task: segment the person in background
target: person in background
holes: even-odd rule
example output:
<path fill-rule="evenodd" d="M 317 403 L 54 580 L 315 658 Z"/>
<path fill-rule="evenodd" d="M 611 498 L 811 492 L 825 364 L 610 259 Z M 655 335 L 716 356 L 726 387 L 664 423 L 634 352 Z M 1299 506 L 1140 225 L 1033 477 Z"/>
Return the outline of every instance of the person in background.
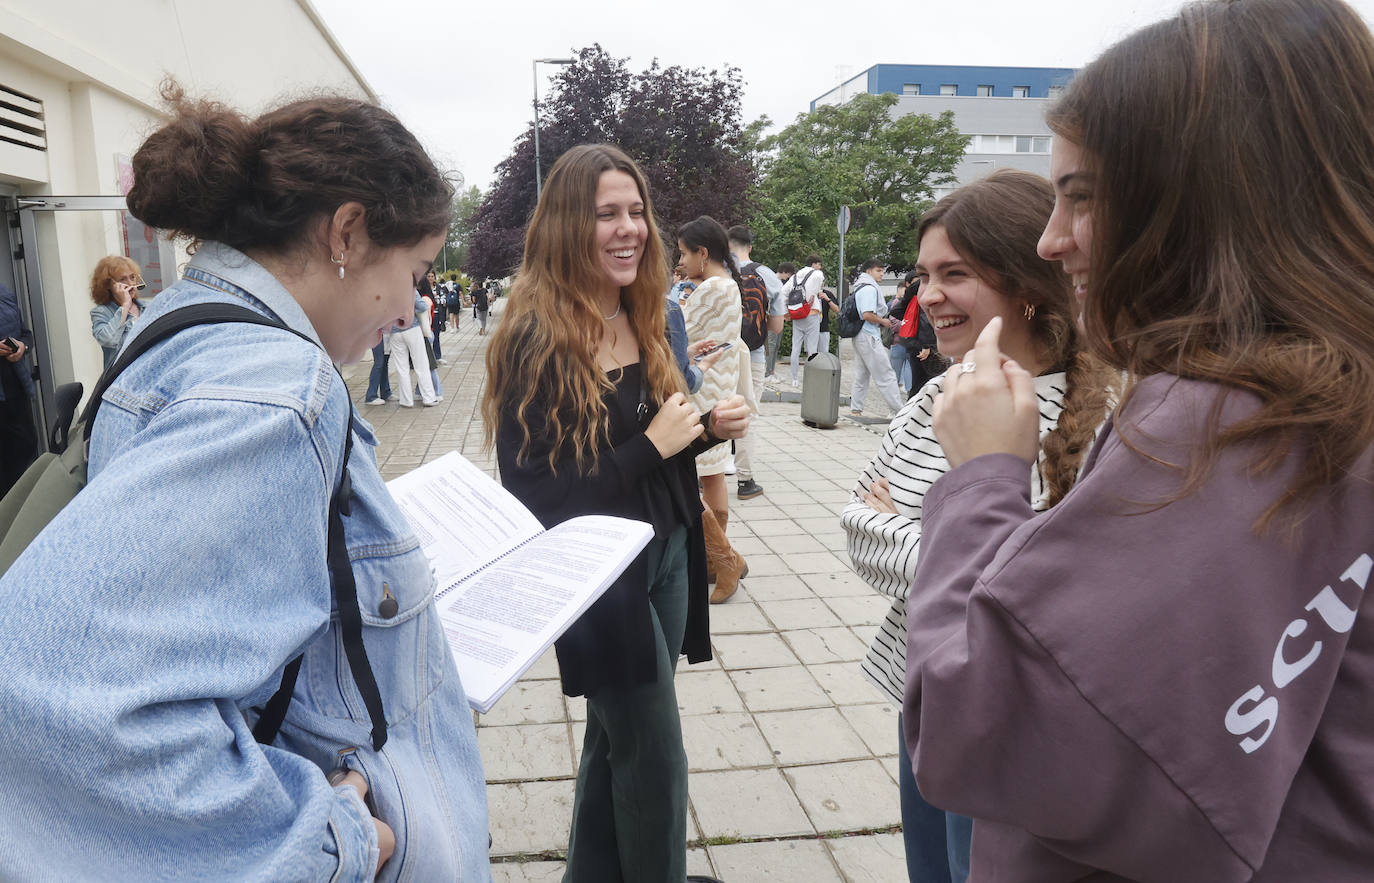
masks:
<path fill-rule="evenodd" d="M 431 343 L 432 335 L 432 319 L 434 312 L 434 297 L 430 281 L 426 278 L 420 280 L 418 291 L 424 306 L 417 313 L 417 323 L 420 328 L 425 351 L 425 360 L 436 401 L 443 402 L 443 390 L 437 373 L 438 361 L 434 354 Z M 421 394 L 418 385 L 415 394 Z"/>
<path fill-rule="evenodd" d="M 23 323 L 16 293 L 6 285 L 0 283 L 0 499 L 9 490 L 39 453 L 39 442 L 32 409 L 35 387 L 28 357 L 33 343 L 33 334 Z"/>
<path fill-rule="evenodd" d="M 855 357 L 855 373 L 851 394 L 851 415 L 861 417 L 871 379 L 893 415 L 900 410 L 903 402 L 886 348 L 882 344 L 881 330 L 891 328 L 896 324 L 889 318 L 887 304 L 878 285 L 884 274 L 884 263 L 876 259 L 869 259 L 861 265 L 859 279 L 851 293 L 864 324 L 853 340 Z"/>
<path fill-rule="evenodd" d="M 92 335 L 103 351 L 102 370 L 109 367 L 137 325 L 149 301 L 137 298 L 135 293 L 144 287 L 138 265 L 129 258 L 121 256 L 106 256 L 98 262 L 93 272 L 90 288 L 91 298 L 95 305 L 90 312 Z"/>
<path fill-rule="evenodd" d="M 407 319 L 391 328 L 391 365 L 396 369 L 399 407 L 408 408 L 414 407 L 414 389 L 418 386 L 423 407 L 438 406 L 439 400 L 434 388 L 420 316 L 428 310 L 417 288 L 413 293 L 413 311 Z M 413 368 L 416 375 L 415 385 L 412 385 L 410 374 Z"/>
<path fill-rule="evenodd" d="M 904 374 L 908 379 L 907 389 L 908 397 L 915 394 L 930 379 L 941 372 L 943 365 L 936 349 L 937 345 L 934 330 L 919 303 L 919 290 L 920 282 L 916 270 L 911 270 L 904 276 L 905 290 L 889 307 L 889 314 L 900 321 L 894 339 L 893 355 L 905 358 L 907 363 Z"/>
<path fill-rule="evenodd" d="M 753 235 L 748 227 L 737 225 L 727 231 L 732 261 L 742 280 L 747 282 L 746 275 L 753 273 L 763 281 L 767 294 L 762 321 L 770 323 L 767 313 L 774 301 L 781 296 L 782 283 L 769 267 L 749 259 L 752 249 Z M 738 499 L 749 499 L 762 495 L 764 490 L 753 478 L 753 461 L 756 450 L 756 432 L 747 432 L 744 437 L 735 442 L 735 458 Z M 751 379 L 756 396 L 764 388 L 766 336 L 765 343 L 749 352 Z"/>
<path fill-rule="evenodd" d="M 577 779 L 565 875 L 566 883 L 617 881 L 684 881 L 686 876 L 687 766 L 673 676 L 681 654 L 692 664 L 710 659 L 705 553 L 693 455 L 743 431 L 749 412 L 743 399 L 733 396 L 701 416 L 688 402 L 665 328 L 668 267 L 644 176 L 629 157 L 612 145 L 580 145 L 555 161 L 527 229 L 522 262 L 503 316 L 486 351 L 487 379 L 482 401 L 486 443 L 496 451 L 502 483 L 549 528 L 583 513 L 617 515 L 651 522 L 655 536 L 629 567 L 555 644 L 564 693 L 587 696 L 587 724 Z"/>
<path fill-rule="evenodd" d="M 790 285 L 784 291 L 788 303 L 796 299 L 810 306 L 809 312 L 805 317 L 792 319 L 791 384 L 798 389 L 800 380 L 800 355 L 804 347 L 808 357 L 822 351 L 819 335 L 822 318 L 821 313 L 824 303 L 821 298 L 825 279 L 820 256 L 812 255 L 806 259 L 807 266 L 791 278 Z"/>
<path fill-rule="evenodd" d="M 390 385 L 388 367 L 392 332 L 388 330 L 382 334 L 382 339 L 372 350 L 372 363 L 369 375 L 369 381 L 364 400 L 367 405 L 381 405 L 394 398 Z"/>
<path fill-rule="evenodd" d="M 718 401 L 734 395 L 742 395 L 752 416 L 759 411 L 752 380 L 749 355 L 741 339 L 741 300 L 739 292 L 739 273 L 729 255 L 727 231 L 711 217 L 702 216 L 682 226 L 678 232 L 678 247 L 686 274 L 698 286 L 683 308 L 689 340 L 694 342 L 709 339 L 731 344 L 719 361 L 706 373 L 704 385 L 691 399 L 698 410 L 707 410 Z M 697 470 L 704 498 L 724 534 L 729 519 L 729 499 L 725 476 L 731 446 L 724 443 L 697 456 Z M 739 579 L 748 572 L 743 558 L 728 548 L 708 544 L 707 550 L 717 586 L 711 596 L 712 603 L 722 603 L 735 593 Z"/>
<path fill-rule="evenodd" d="M 1374 395 L 1374 37 L 1359 13 L 1341 0 L 1198 2 L 1121 40 L 1076 74 L 1047 115 L 1056 203 L 1038 249 L 1072 280 L 1089 350 L 1125 377 L 1125 391 L 1072 490 L 1047 513 L 1029 507 L 1037 414 L 1031 366 L 1004 360 L 1010 320 L 992 321 L 947 378 L 933 414 L 936 433 L 952 468 L 926 492 L 922 551 L 907 607 L 909 634 L 903 720 L 917 784 L 933 804 L 974 817 L 972 879 L 1199 881 L 1359 881 L 1374 869 L 1374 746 L 1369 737 L 1374 695 Z"/>
<path fill-rule="evenodd" d="M 430 349 L 437 366 L 449 364 L 442 356 L 440 340 L 441 323 L 439 319 L 440 301 L 437 276 L 436 272 L 431 269 L 422 282 L 420 290 L 426 301 L 428 315 L 426 337 L 430 342 Z M 441 393 L 435 376 L 435 388 Z"/>
<path fill-rule="evenodd" d="M 1037 243 L 1055 202 L 1051 185 L 1044 178 L 1022 171 L 1000 170 L 941 199 L 918 222 L 917 280 L 909 286 L 944 326 L 941 343 L 955 353 L 967 350 L 992 318 L 1003 317 L 1006 353 L 1037 372 L 1034 382 L 1040 416 L 1037 462 L 1031 473 L 1033 506 L 1038 512 L 1054 504 L 1066 494 L 1095 430 L 1105 417 L 1111 374 L 1083 355 L 1068 277 L 1036 254 Z M 864 675 L 899 709 L 906 675 L 907 601 L 922 550 L 923 499 L 931 481 L 949 469 L 930 421 L 942 385 L 939 377 L 919 390 L 890 423 L 877 455 L 861 473 L 842 516 L 852 567 L 871 587 L 894 600 L 861 665 Z M 965 817 L 945 813 L 927 803 L 917 790 L 908 763 L 899 768 L 899 787 L 908 873 L 912 883 L 949 880 L 960 883 L 968 876 L 971 822 Z"/>
<path fill-rule="evenodd" d="M 779 290 L 769 305 L 768 336 L 765 346 L 765 372 L 764 383 L 775 386 L 782 382 L 775 374 L 780 338 L 785 326 L 787 315 L 785 291 L 787 284 L 796 271 L 795 266 L 789 262 L 782 262 L 775 273 L 780 283 Z"/>
<path fill-rule="evenodd" d="M 346 97 L 314 97 L 272 108 L 251 120 L 222 105 L 189 99 L 167 82 L 165 122 L 134 153 L 127 210 L 146 225 L 198 243 L 181 277 L 150 304 L 143 325 L 201 304 L 233 305 L 279 324 L 229 322 L 189 327 L 143 353 L 108 387 L 90 433 L 88 482 L 0 577 L 0 710 L 0 781 L 4 782 L 5 816 L 0 878 L 8 880 L 372 881 L 375 877 L 490 883 L 486 790 L 472 715 L 433 600 L 437 585 L 428 558 L 378 472 L 373 432 L 354 411 L 336 364 L 357 362 L 393 323 L 412 323 L 413 289 L 440 250 L 451 214 L 453 189 L 409 130 L 375 103 Z M 292 683 L 281 728 L 259 732 L 284 681 Z"/>
<path fill-rule="evenodd" d="M 475 314 L 479 323 L 479 336 L 485 336 L 490 305 L 486 287 L 479 286 L 473 290 L 472 297 Z"/>

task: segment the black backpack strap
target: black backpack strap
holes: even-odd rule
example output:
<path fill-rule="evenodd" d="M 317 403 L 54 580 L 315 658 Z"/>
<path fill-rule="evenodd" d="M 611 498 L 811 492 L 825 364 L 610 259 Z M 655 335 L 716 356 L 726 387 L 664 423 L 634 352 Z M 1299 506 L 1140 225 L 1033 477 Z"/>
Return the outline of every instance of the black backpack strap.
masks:
<path fill-rule="evenodd" d="M 372 737 L 374 750 L 380 750 L 387 737 L 387 728 L 379 690 L 362 642 L 361 619 L 355 581 L 345 544 L 342 517 L 351 514 L 352 487 L 348 471 L 354 425 L 354 412 L 350 398 L 339 484 L 330 499 L 327 557 L 332 587 L 339 609 L 343 642 L 351 671 L 373 724 Z M 202 303 L 176 309 L 159 317 L 139 332 L 111 366 L 102 374 L 82 416 L 83 432 L 82 445 L 88 444 L 95 417 L 104 394 L 120 373 L 151 347 L 189 327 L 230 322 L 254 324 L 283 329 L 318 347 L 312 338 L 278 320 L 242 306 L 220 303 Z M 254 739 L 265 746 L 274 740 L 285 718 L 303 659 L 301 654 L 286 665 L 279 688 L 262 709 L 254 729 Z"/>

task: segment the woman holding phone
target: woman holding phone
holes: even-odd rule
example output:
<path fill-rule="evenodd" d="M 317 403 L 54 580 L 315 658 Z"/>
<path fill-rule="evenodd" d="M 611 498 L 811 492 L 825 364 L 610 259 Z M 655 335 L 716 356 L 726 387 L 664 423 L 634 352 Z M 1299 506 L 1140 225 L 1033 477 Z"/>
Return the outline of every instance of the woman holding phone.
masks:
<path fill-rule="evenodd" d="M 522 265 L 486 356 L 488 379 L 482 403 L 487 442 L 496 448 L 502 483 L 548 527 L 583 513 L 619 515 L 650 522 L 655 536 L 635 561 L 555 644 L 564 693 L 587 696 L 587 727 L 577 781 L 565 877 L 566 882 L 682 881 L 686 878 L 687 767 L 673 677 L 681 653 L 692 663 L 710 659 L 705 553 L 693 455 L 743 433 L 749 412 L 741 397 L 729 397 L 702 414 L 689 404 L 664 325 L 668 267 L 644 177 L 633 161 L 613 145 L 582 145 L 555 161 L 528 227 Z"/>
<path fill-rule="evenodd" d="M 93 337 L 101 347 L 103 355 L 102 369 L 109 367 L 139 322 L 149 302 L 136 297 L 136 293 L 145 287 L 137 264 L 129 258 L 121 256 L 107 256 L 100 260 L 93 271 L 90 288 L 91 298 L 95 305 L 90 312 Z"/>
<path fill-rule="evenodd" d="M 1114 45 L 1077 75 L 1047 119 L 1056 136 L 1051 165 L 1057 200 L 1039 250 L 1072 277 L 1090 350 L 1127 376 L 1126 391 L 1072 490 L 1048 513 L 1030 509 L 1027 465 L 1036 454 L 1036 400 L 1027 366 L 1005 358 L 1005 325 L 995 319 L 949 375 L 933 413 L 936 433 L 952 468 L 925 494 L 923 548 L 908 606 L 909 650 L 903 717 L 918 786 L 931 803 L 974 817 L 972 880 L 1367 880 L 1374 863 L 1374 751 L 1369 738 L 1369 709 L 1374 706 L 1374 629 L 1369 626 L 1374 537 L 1374 109 L 1374 35 L 1342 0 L 1236 0 L 1194 4 Z"/>

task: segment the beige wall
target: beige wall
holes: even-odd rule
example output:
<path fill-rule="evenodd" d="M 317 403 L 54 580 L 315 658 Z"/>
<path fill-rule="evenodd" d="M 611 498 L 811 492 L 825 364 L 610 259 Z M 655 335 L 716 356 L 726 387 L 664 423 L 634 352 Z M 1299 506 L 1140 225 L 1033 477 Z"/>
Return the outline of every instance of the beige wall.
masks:
<path fill-rule="evenodd" d="M 237 0 L 232 4 L 189 0 L 0 0 L 0 83 L 44 102 L 47 151 L 36 151 L 0 142 L 0 183 L 14 184 L 23 195 L 117 196 L 116 155 L 132 156 L 143 138 L 158 125 L 157 87 L 168 73 L 194 94 L 209 94 L 252 113 L 285 96 L 321 89 L 372 98 L 376 96 L 334 40 L 308 0 Z M 44 212 L 37 215 L 45 310 L 49 320 L 55 384 L 79 379 L 90 389 L 101 368 L 100 349 L 89 336 L 89 272 L 102 255 L 123 251 L 117 212 L 96 212 Z"/>

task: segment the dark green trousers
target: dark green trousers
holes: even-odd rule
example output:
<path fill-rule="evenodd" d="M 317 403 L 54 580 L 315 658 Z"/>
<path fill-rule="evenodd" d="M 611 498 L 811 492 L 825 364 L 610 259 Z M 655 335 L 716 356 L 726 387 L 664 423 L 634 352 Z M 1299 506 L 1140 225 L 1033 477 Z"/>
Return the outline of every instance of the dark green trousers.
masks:
<path fill-rule="evenodd" d="M 676 883 L 685 881 L 687 789 L 687 764 L 673 678 L 685 632 L 688 591 L 688 566 L 685 527 L 665 538 L 652 540 L 647 548 L 651 613 L 657 648 L 657 678 L 654 683 L 621 689 L 603 689 L 587 700 L 587 725 L 577 783 L 564 883 Z"/>

